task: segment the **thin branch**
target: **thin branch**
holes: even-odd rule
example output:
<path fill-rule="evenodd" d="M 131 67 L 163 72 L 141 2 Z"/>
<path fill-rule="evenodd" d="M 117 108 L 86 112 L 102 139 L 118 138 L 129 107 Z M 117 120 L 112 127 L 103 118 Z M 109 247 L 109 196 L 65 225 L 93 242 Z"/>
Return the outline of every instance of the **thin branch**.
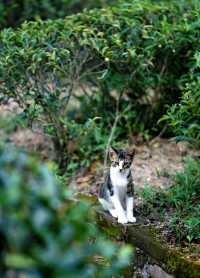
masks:
<path fill-rule="evenodd" d="M 119 120 L 124 114 L 125 113 L 130 109 L 130 106 L 127 106 L 120 114 L 119 108 L 119 104 L 124 92 L 125 91 L 122 91 L 117 99 L 116 107 L 115 118 L 114 122 L 112 126 L 110 134 L 108 140 L 105 153 L 104 160 L 104 176 L 107 168 L 107 163 L 109 151 L 110 146 L 114 136 L 117 125 Z"/>

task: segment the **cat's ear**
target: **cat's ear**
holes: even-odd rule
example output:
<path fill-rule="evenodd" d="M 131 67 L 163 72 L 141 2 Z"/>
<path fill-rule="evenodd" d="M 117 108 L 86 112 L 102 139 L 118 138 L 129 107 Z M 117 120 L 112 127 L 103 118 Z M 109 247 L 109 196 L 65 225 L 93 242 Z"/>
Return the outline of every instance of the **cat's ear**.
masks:
<path fill-rule="evenodd" d="M 134 149 L 129 149 L 128 154 L 130 157 L 132 161 L 135 155 L 136 150 Z"/>
<path fill-rule="evenodd" d="M 118 156 L 117 155 L 117 150 L 115 148 L 111 147 L 110 146 L 109 152 L 109 156 L 111 161 L 116 161 Z"/>

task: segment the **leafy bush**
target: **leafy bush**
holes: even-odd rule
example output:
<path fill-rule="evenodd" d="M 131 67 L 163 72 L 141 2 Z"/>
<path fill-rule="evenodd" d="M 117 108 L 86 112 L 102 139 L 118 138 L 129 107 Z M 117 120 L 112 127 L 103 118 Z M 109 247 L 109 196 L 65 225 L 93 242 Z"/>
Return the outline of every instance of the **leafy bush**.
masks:
<path fill-rule="evenodd" d="M 184 239 L 187 239 L 190 243 L 192 240 L 196 240 L 200 238 L 200 221 L 199 217 L 200 207 L 200 171 L 199 173 L 200 165 L 200 160 L 196 161 L 190 158 L 186 162 L 185 168 L 183 172 L 178 173 L 173 177 L 174 182 L 173 186 L 166 191 L 154 190 L 147 190 L 146 188 L 142 195 L 145 200 L 145 205 L 147 214 L 157 211 L 163 215 L 166 211 L 171 210 L 169 223 L 166 223 L 167 227 L 169 227 L 176 236 L 177 241 L 179 242 Z"/>
<path fill-rule="evenodd" d="M 110 7 L 105 9 L 88 11 L 62 19 L 24 23 L 18 30 L 6 29 L 0 34 L 0 62 L 1 94 L 4 100 L 13 97 L 24 110 L 24 114 L 29 120 L 30 125 L 41 123 L 45 132 L 52 136 L 60 166 L 64 167 L 69 160 L 68 145 L 71 141 L 70 129 L 71 121 L 84 126 L 93 119 L 97 117 L 101 117 L 102 134 L 108 133 L 108 127 L 112 126 L 115 117 L 116 103 L 120 96 L 119 111 L 122 115 L 119 121 L 116 137 L 126 136 L 145 129 L 155 132 L 156 122 L 166 111 L 166 104 L 170 105 L 178 101 L 180 94 L 179 82 L 188 74 L 194 54 L 199 46 L 199 22 L 198 13 L 200 9 L 200 5 L 186 1 L 157 2 L 146 0 L 145 1 L 123 2 L 115 7 Z M 79 137 L 78 145 L 82 144 Z M 78 109 L 76 105 L 78 101 Z M 126 113 L 122 113 L 126 109 Z"/>
<path fill-rule="evenodd" d="M 6 87 L 8 94 L 3 96 L 13 97 L 24 110 L 23 116 L 29 121 L 30 127 L 36 122 L 41 122 L 45 132 L 51 136 L 54 143 L 57 154 L 59 164 L 62 168 L 66 165 L 68 151 L 67 144 L 70 139 L 68 132 L 68 123 L 67 110 L 71 95 L 76 91 L 83 77 L 92 74 L 92 69 L 85 67 L 89 64 L 93 69 L 94 52 L 90 50 L 88 46 L 80 43 L 80 39 L 76 36 L 74 37 L 73 33 L 67 26 L 68 32 L 62 32 L 64 21 L 57 21 L 55 24 L 46 22 L 24 24 L 22 28 L 24 29 L 20 35 L 16 32 L 9 30 L 5 31 L 3 41 L 7 44 L 6 49 L 9 66 L 11 75 L 2 71 L 3 78 L 6 82 Z M 14 51 L 10 52 L 13 47 L 16 42 L 18 46 Z M 96 59 L 95 65 L 98 69 L 98 59 Z M 24 44 L 28 43 L 27 47 Z M 11 39 L 13 33 L 13 39 Z"/>
<path fill-rule="evenodd" d="M 180 103 L 176 104 L 169 108 L 166 115 L 162 119 L 167 121 L 168 124 L 173 131 L 176 136 L 176 141 L 180 140 L 185 141 L 183 140 L 190 142 L 200 148 L 200 77 L 198 72 L 200 65 L 200 54 L 198 51 L 195 55 L 195 62 L 193 70 L 192 68 L 191 76 L 186 85 L 183 91 Z"/>
<path fill-rule="evenodd" d="M 62 184 L 58 183 L 46 167 L 24 153 L 15 150 L 11 147 L 0 147 L 0 202 L 1 212 L 0 223 L 1 247 L 0 251 L 1 263 L 1 277 L 10 277 L 11 272 L 37 277 L 110 277 L 116 273 L 120 273 L 120 269 L 124 267 L 128 264 L 130 257 L 130 248 L 126 246 L 119 248 L 104 238 L 95 225 L 95 223 L 91 216 L 91 205 L 84 202 L 72 202 L 69 193 L 65 189 Z"/>

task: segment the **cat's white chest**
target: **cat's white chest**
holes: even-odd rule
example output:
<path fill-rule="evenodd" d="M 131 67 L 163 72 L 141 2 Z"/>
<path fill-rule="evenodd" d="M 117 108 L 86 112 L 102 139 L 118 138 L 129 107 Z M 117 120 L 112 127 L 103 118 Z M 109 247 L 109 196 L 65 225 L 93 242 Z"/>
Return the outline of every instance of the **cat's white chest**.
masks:
<path fill-rule="evenodd" d="M 126 173 L 122 173 L 111 168 L 110 172 L 110 176 L 113 186 L 116 187 L 114 186 L 121 187 L 126 187 L 128 182 L 127 178 L 127 174 Z"/>

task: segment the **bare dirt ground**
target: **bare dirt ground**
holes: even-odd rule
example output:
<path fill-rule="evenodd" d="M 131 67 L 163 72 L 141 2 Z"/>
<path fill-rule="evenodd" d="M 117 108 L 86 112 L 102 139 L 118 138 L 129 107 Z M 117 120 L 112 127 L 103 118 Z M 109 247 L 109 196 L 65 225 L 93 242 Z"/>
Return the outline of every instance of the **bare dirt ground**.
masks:
<path fill-rule="evenodd" d="M 53 147 L 50 139 L 43 135 L 41 131 L 41 130 L 37 128 L 33 131 L 30 129 L 24 129 L 16 127 L 15 130 L 8 135 L 4 129 L 0 130 L 0 141 L 7 141 L 15 145 L 20 148 L 24 148 L 26 150 L 30 152 L 35 152 L 39 154 L 44 160 L 48 159 L 49 157 L 53 159 L 54 157 L 53 151 Z M 0 104 L 0 122 L 5 120 L 6 119 L 10 118 L 11 120 L 14 119 L 15 115 L 21 112 L 22 112 L 22 110 L 18 105 L 17 103 L 11 100 L 11 101 L 5 104 Z"/>

